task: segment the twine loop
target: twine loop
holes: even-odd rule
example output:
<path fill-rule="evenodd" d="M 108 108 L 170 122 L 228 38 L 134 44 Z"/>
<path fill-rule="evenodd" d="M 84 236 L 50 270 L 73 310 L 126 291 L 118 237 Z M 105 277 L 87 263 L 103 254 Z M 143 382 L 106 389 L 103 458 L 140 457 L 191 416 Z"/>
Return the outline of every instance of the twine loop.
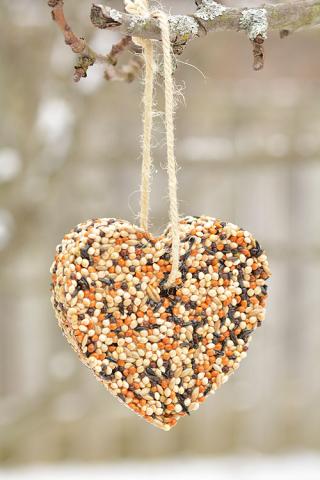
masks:
<path fill-rule="evenodd" d="M 165 98 L 165 121 L 167 156 L 167 165 L 169 192 L 169 214 L 172 245 L 171 252 L 171 268 L 166 287 L 173 286 L 179 272 L 179 259 L 180 243 L 179 218 L 177 192 L 177 172 L 175 154 L 174 113 L 174 92 L 173 65 L 169 22 L 167 14 L 162 11 L 152 12 L 152 16 L 158 19 L 161 35 L 163 55 Z M 152 40 L 134 37 L 133 41 L 142 47 L 145 60 L 145 77 L 143 101 L 144 105 L 143 124 L 143 143 L 142 150 L 143 154 L 141 180 L 140 213 L 140 227 L 148 231 L 149 218 L 150 184 L 152 161 L 151 145 L 153 121 L 154 70 L 154 49 Z M 148 0 L 126 0 L 125 5 L 128 12 L 135 15 L 150 15 Z"/>

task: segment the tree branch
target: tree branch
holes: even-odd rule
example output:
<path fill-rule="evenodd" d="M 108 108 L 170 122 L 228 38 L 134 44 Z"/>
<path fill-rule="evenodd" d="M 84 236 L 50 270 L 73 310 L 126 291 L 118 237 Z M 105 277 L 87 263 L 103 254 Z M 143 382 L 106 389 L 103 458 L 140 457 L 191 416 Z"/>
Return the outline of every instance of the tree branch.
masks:
<path fill-rule="evenodd" d="M 289 3 L 269 4 L 256 8 L 235 8 L 227 7 L 213 0 L 195 0 L 197 10 L 191 15 L 169 15 L 171 37 L 174 53 L 180 54 L 190 40 L 203 36 L 212 31 L 245 31 L 252 43 L 253 53 L 253 66 L 255 70 L 260 70 L 264 63 L 264 42 L 267 37 L 267 31 L 278 30 L 282 38 L 299 29 L 320 25 L 320 0 L 296 0 Z M 154 14 L 142 16 L 134 15 L 119 11 L 108 6 L 93 4 L 91 10 L 91 20 L 94 26 L 103 29 L 112 29 L 121 32 L 125 37 L 117 43 L 107 55 L 99 55 L 90 48 L 85 40 L 74 33 L 68 23 L 64 13 L 64 0 L 49 0 L 48 4 L 52 10 L 52 17 L 63 33 L 65 41 L 78 56 L 78 60 L 75 66 L 75 81 L 79 81 L 82 77 L 86 77 L 88 68 L 96 62 L 107 64 L 105 77 L 111 80 L 132 81 L 138 73 L 142 65 L 142 61 L 137 57 L 130 61 L 128 65 L 116 67 L 119 55 L 127 49 L 136 52 L 131 36 L 161 40 L 161 34 L 158 20 Z"/>
<path fill-rule="evenodd" d="M 212 0 L 197 0 L 198 8 L 194 14 L 170 16 L 169 20 L 171 25 L 172 39 L 174 44 L 181 45 L 196 37 L 200 37 L 211 31 L 237 31 L 246 30 L 250 36 L 250 29 L 253 25 L 245 26 L 242 21 L 245 12 L 258 13 L 264 10 L 269 30 L 284 30 L 292 32 L 301 28 L 309 27 L 320 24 L 320 0 L 299 0 L 291 3 L 267 4 L 254 9 L 226 7 Z M 160 39 L 161 37 L 158 20 L 151 15 L 142 17 L 124 13 L 107 6 L 93 4 L 91 11 L 91 20 L 94 26 L 103 29 L 111 28 L 119 31 L 124 34 L 147 38 Z"/>

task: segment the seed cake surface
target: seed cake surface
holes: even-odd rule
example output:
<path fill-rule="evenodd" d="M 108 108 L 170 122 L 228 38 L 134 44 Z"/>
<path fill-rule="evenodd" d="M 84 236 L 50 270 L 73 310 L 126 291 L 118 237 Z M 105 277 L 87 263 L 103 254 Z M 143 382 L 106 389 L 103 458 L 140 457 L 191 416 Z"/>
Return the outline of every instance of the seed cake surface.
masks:
<path fill-rule="evenodd" d="M 166 283 L 171 268 L 170 261 L 171 241 L 169 228 L 158 239 L 126 221 L 111 218 L 93 219 L 79 225 L 64 237 L 51 268 L 52 278 L 52 301 L 60 327 L 83 363 L 88 366 L 109 391 L 130 408 L 156 426 L 168 431 L 182 417 L 198 409 L 210 393 L 214 393 L 238 367 L 247 352 L 252 333 L 264 320 L 267 292 L 266 282 L 270 274 L 266 254 L 251 234 L 230 223 L 204 216 L 190 217 L 180 220 L 180 270 L 174 286 L 168 289 Z"/>

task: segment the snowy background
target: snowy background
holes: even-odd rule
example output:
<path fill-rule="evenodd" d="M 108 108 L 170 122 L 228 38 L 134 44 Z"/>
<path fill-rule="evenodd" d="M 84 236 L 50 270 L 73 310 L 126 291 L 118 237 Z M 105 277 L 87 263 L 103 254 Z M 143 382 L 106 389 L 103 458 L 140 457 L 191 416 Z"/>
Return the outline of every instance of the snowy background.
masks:
<path fill-rule="evenodd" d="M 151 478 L 190 479 L 200 475 L 210 479 L 320 478 L 320 385 L 319 362 L 320 340 L 320 220 L 320 89 L 319 30 L 297 33 L 282 41 L 273 33 L 266 43 L 266 64 L 263 72 L 253 73 L 250 43 L 243 34 L 219 33 L 191 43 L 180 60 L 176 81 L 185 87 L 177 115 L 177 145 L 180 209 L 182 214 L 207 214 L 237 223 L 253 232 L 268 252 L 273 273 L 266 324 L 256 334 L 248 356 L 238 372 L 199 412 L 182 421 L 170 434 L 155 429 L 125 409 L 103 389 L 79 362 L 60 334 L 49 301 L 49 270 L 55 247 L 67 230 L 89 217 L 114 216 L 136 221 L 139 208 L 139 136 L 141 132 L 141 86 L 138 81 L 130 85 L 104 82 L 101 67 L 91 68 L 88 79 L 76 85 L 72 82 L 73 53 L 65 47 L 60 33 L 52 22 L 46 0 L 0 0 L 0 312 L 1 331 L 0 340 L 0 478 L 78 478 Z M 160 122 L 157 130 L 152 205 L 153 232 L 160 232 L 167 221 L 167 206 L 164 135 Z M 87 37 L 100 53 L 108 50 L 117 38 L 113 32 L 94 31 L 88 19 L 90 1 L 65 0 L 66 8 L 75 30 Z M 172 12 L 193 11 L 193 0 L 175 1 Z"/>

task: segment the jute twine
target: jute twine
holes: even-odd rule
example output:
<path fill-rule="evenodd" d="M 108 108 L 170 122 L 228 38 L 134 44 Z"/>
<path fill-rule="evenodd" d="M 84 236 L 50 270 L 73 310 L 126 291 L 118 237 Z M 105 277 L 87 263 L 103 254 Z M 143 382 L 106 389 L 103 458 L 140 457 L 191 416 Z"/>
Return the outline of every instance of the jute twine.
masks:
<path fill-rule="evenodd" d="M 177 172 L 175 154 L 174 113 L 174 93 L 173 66 L 170 35 L 170 27 L 167 14 L 161 10 L 152 13 L 153 18 L 158 18 L 161 32 L 165 91 L 165 121 L 167 156 L 167 166 L 169 190 L 169 213 L 172 242 L 171 259 L 171 271 L 167 283 L 168 287 L 174 284 L 179 271 L 179 252 L 180 248 L 179 219 L 177 192 Z M 151 148 L 154 108 L 154 55 L 153 40 L 134 37 L 133 41 L 142 47 L 145 61 L 145 79 L 143 101 L 144 106 L 143 123 L 142 171 L 141 176 L 140 219 L 140 227 L 147 231 L 149 226 L 150 194 L 150 185 L 152 162 Z M 150 15 L 148 0 L 126 0 L 125 5 L 128 12 L 135 15 Z"/>

